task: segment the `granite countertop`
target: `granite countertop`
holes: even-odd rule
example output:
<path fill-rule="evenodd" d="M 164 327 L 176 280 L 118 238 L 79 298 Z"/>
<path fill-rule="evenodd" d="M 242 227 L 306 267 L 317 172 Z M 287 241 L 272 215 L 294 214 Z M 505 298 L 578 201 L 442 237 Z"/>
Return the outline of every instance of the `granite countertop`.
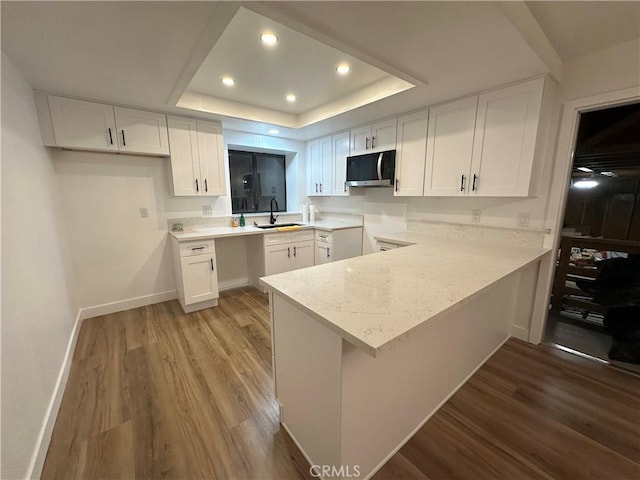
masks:
<path fill-rule="evenodd" d="M 200 227 L 194 228 L 190 231 L 178 232 L 170 232 L 168 233 L 179 241 L 211 239 L 237 236 L 276 233 L 285 233 L 274 229 L 261 229 L 252 225 L 248 225 L 244 227 Z M 360 227 L 363 227 L 360 223 L 336 220 L 319 220 L 312 223 L 301 224 L 300 229 L 288 230 L 285 232 L 293 232 L 306 229 L 316 229 L 330 231 Z M 291 222 L 294 223 L 302 223 L 300 222 Z"/>
<path fill-rule="evenodd" d="M 388 349 L 426 322 L 431 322 L 472 300 L 496 282 L 536 261 L 551 250 L 534 247 L 507 246 L 490 242 L 445 238 L 410 232 L 376 237 L 415 245 L 261 278 L 260 282 L 267 288 L 281 294 L 346 340 L 374 357 Z"/>

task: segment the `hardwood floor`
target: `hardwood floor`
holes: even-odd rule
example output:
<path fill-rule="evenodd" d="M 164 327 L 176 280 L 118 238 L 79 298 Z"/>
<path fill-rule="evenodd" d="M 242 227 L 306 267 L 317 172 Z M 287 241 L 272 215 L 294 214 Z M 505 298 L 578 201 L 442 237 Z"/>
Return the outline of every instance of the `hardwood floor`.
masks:
<path fill-rule="evenodd" d="M 271 383 L 271 355 L 267 296 L 249 287 L 222 293 L 219 307 L 185 316 L 176 300 L 84 321 L 71 371 L 41 478 L 69 479 L 73 478 L 280 479 L 309 478 L 309 465 L 280 426 Z M 536 347 L 510 339 L 373 478 L 377 479 L 610 478 L 640 478 L 640 378 L 546 346 Z"/>

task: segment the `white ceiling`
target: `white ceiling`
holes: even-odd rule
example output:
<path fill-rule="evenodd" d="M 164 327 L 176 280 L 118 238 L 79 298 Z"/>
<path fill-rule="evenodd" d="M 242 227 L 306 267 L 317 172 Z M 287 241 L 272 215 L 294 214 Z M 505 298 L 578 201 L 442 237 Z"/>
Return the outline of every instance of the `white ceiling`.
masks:
<path fill-rule="evenodd" d="M 577 1 L 573 2 L 555 1 L 530 1 L 526 4 L 563 60 L 570 60 L 579 56 L 637 38 L 640 34 L 640 1 Z"/>
<path fill-rule="evenodd" d="M 241 109 L 223 116 L 185 110 L 175 105 L 241 5 L 233 2 L 19 2 L 1 1 L 2 48 L 34 88 L 60 94 L 211 118 L 222 118 L 225 127 L 264 134 L 271 126 L 269 122 L 257 122 L 240 119 Z M 243 6 L 385 72 L 419 85 L 415 88 L 300 129 L 279 128 L 282 136 L 300 139 L 310 138 L 550 71 L 549 67 L 524 35 L 496 2 L 246 2 Z M 528 4 L 537 22 L 558 52 L 566 59 L 638 36 L 636 2 L 534 2 Z"/>
<path fill-rule="evenodd" d="M 367 87 L 381 84 L 391 76 L 386 72 L 295 31 L 283 25 L 244 8 L 240 8 L 209 53 L 188 86 L 188 91 L 245 104 L 239 108 L 250 105 L 291 114 L 293 124 L 299 123 L 294 117 L 318 108 L 340 99 L 340 106 L 348 102 L 353 109 L 369 102 L 370 96 L 357 95 Z M 261 32 L 270 32 L 278 37 L 278 44 L 266 47 L 260 40 Z M 340 64 L 347 64 L 352 68 L 348 75 L 339 75 L 335 69 Z M 232 77 L 235 81 L 234 86 L 225 86 L 220 79 L 224 77 Z M 324 109 L 325 119 L 345 110 Z M 296 102 L 287 102 L 286 97 L 289 92 L 298 96 Z M 413 86 L 403 81 L 403 90 Z M 354 102 L 357 96 L 361 97 L 362 101 Z"/>

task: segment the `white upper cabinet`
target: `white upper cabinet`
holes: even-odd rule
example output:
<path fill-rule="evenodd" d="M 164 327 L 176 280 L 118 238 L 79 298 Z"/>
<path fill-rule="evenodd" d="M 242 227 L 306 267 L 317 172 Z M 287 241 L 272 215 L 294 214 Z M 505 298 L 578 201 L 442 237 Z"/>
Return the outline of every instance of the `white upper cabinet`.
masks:
<path fill-rule="evenodd" d="M 429 112 L 429 122 L 427 142 L 426 165 L 424 177 L 424 196 L 465 196 L 471 187 L 470 172 L 473 148 L 478 96 L 474 96 L 431 108 Z"/>
<path fill-rule="evenodd" d="M 166 115 L 142 110 L 118 107 L 110 105 L 49 95 L 45 102 L 39 94 L 36 101 L 39 111 L 41 128 L 45 145 L 86 150 L 125 152 L 137 154 L 164 156 L 169 155 Z"/>
<path fill-rule="evenodd" d="M 478 107 L 471 170 L 471 195 L 488 196 L 529 196 L 533 163 L 535 155 L 541 116 L 545 79 L 540 78 L 478 96 Z"/>
<path fill-rule="evenodd" d="M 173 190 L 174 196 L 217 196 L 224 195 L 226 191 L 223 144 L 221 126 L 217 123 L 172 116 L 168 116 L 169 136 L 171 151 L 170 161 Z"/>
<path fill-rule="evenodd" d="M 331 183 L 333 160 L 333 149 L 332 136 L 310 141 L 307 148 L 307 196 L 326 196 L 331 195 L 332 187 Z"/>
<path fill-rule="evenodd" d="M 399 196 L 421 196 L 423 191 L 426 147 L 427 141 L 427 131 L 429 114 L 426 110 L 405 116 L 399 117 L 397 125 L 397 140 L 394 195 Z"/>
<path fill-rule="evenodd" d="M 53 96 L 48 96 L 51 124 L 53 128 L 54 142 L 56 146 L 71 148 L 83 148 L 91 150 L 111 150 L 118 151 L 117 135 L 113 110 L 113 106 L 98 103 Z"/>
<path fill-rule="evenodd" d="M 332 136 L 333 148 L 333 153 L 332 186 L 331 195 L 336 196 L 344 196 L 349 195 L 349 187 L 346 186 L 346 178 L 347 158 L 349 155 L 350 132 L 343 132 L 343 133 Z"/>
<path fill-rule="evenodd" d="M 197 132 L 200 174 L 202 186 L 201 194 L 211 196 L 221 196 L 226 194 L 226 185 L 223 138 L 221 124 L 206 121 L 196 120 Z"/>
<path fill-rule="evenodd" d="M 350 130 L 350 156 L 371 153 L 396 149 L 396 138 L 397 118 L 390 119 Z"/>
<path fill-rule="evenodd" d="M 169 155 L 169 150 L 166 115 L 157 113 L 128 108 L 114 107 L 116 126 L 118 130 L 118 143 L 120 152 L 139 153 L 161 155 Z"/>

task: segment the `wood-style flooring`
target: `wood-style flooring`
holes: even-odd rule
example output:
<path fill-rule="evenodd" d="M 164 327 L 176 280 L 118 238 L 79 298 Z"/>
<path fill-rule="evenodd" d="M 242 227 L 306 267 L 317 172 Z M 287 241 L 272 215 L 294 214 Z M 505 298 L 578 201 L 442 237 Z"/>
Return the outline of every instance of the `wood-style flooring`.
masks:
<path fill-rule="evenodd" d="M 218 307 L 185 316 L 176 300 L 87 320 L 82 326 L 69 378 L 44 467 L 43 479 L 131 479 L 135 478 L 214 479 L 310 479 L 307 462 L 280 426 L 271 381 L 271 362 L 268 297 L 254 289 L 244 288 L 223 292 Z M 511 339 L 474 375 L 376 475 L 375 479 L 449 479 L 540 478 L 575 479 L 589 478 L 640 479 L 640 377 L 544 346 L 536 347 Z"/>

